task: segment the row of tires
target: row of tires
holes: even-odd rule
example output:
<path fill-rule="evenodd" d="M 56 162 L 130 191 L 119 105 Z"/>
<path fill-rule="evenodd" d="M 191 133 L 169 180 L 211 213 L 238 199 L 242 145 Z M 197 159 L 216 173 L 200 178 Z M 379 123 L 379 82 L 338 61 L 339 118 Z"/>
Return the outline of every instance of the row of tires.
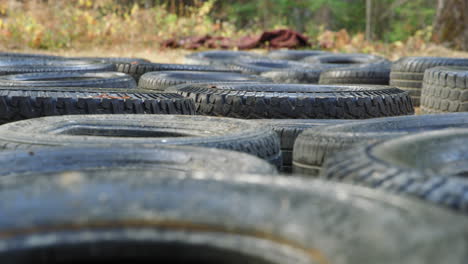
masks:
<path fill-rule="evenodd" d="M 65 62 L 63 58 L 34 56 L 18 58 L 13 54 L 0 54 L 0 64 L 20 65 L 32 60 L 36 73 L 20 72 L 4 76 L 11 84 L 0 87 L 0 161 L 0 259 L 2 263 L 85 263 L 125 261 L 135 263 L 166 261 L 173 263 L 363 263 L 464 263 L 468 258 L 468 245 L 466 177 L 468 154 L 466 149 L 468 113 L 389 117 L 414 114 L 411 98 L 401 89 L 372 85 L 324 85 L 271 83 L 274 78 L 266 76 L 267 72 L 246 74 L 244 70 L 229 65 L 262 60 L 248 53 L 208 52 L 212 54 L 236 57 L 220 62 L 204 58 L 195 65 L 156 64 L 137 60 L 94 58 L 90 64 L 109 64 L 115 70 L 126 68 L 136 70 L 132 77 L 106 69 L 101 71 L 46 70 L 55 61 Z M 321 67 L 331 64 L 349 64 L 342 58 L 331 63 L 322 56 L 333 56 L 314 51 L 287 52 L 279 50 L 279 55 L 311 52 Z M 85 85 L 79 82 L 106 83 L 108 79 L 121 78 L 121 84 Z M 295 176 L 278 174 L 278 169 L 297 172 Z M 87 61 L 76 57 L 70 60 L 83 66 Z M 197 53 L 188 58 L 206 57 L 206 53 Z M 375 117 L 386 117 L 359 121 L 343 119 L 365 119 Z M 62 82 L 70 82 L 66 87 L 55 87 Z"/>

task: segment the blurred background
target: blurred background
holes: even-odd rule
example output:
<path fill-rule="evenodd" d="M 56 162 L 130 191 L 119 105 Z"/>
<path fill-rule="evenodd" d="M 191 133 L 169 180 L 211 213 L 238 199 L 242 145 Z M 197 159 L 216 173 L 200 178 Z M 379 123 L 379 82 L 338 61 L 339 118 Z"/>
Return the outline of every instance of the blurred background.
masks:
<path fill-rule="evenodd" d="M 215 36 L 222 40 L 236 41 L 246 36 L 256 36 L 265 31 L 280 29 L 291 29 L 307 37 L 309 42 L 308 46 L 303 48 L 323 49 L 344 52 L 361 52 L 376 53 L 392 58 L 409 55 L 433 55 L 467 57 L 464 51 L 468 50 L 468 1 L 464 0 L 256 0 L 100 0 L 0 0 L 0 46 L 1 50 L 21 51 L 38 50 L 45 53 L 92 54 L 140 55 L 143 53 L 158 57 L 162 49 L 166 55 L 162 60 L 177 60 L 179 54 L 186 52 L 182 42 L 188 38 L 210 36 Z M 175 52 L 167 41 L 182 43 Z M 205 49 L 209 47 L 202 44 L 195 49 Z M 265 50 L 269 48 L 266 42 Z"/>

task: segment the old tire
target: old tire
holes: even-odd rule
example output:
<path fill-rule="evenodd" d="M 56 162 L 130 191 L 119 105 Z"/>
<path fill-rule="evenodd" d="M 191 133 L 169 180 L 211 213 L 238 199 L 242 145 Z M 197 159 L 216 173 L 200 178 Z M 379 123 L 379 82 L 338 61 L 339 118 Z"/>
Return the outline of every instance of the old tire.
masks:
<path fill-rule="evenodd" d="M 168 88 L 167 92 L 176 92 L 195 101 L 198 113 L 206 115 L 253 119 L 351 119 L 359 119 L 388 116 L 413 114 L 414 110 L 410 99 L 404 91 L 394 88 L 383 86 L 339 86 L 279 84 L 221 84 L 217 85 L 201 84 L 189 84 Z"/>
<path fill-rule="evenodd" d="M 0 124 L 21 120 L 46 116 L 88 114 L 186 114 L 190 115 L 195 114 L 195 109 L 193 101 L 185 98 L 177 94 L 169 93 L 152 93 L 120 89 L 118 89 L 123 91 L 116 91 L 116 89 L 100 88 L 63 88 L 47 88 L 43 87 L 15 88 L 4 88 L 0 87 Z"/>
<path fill-rule="evenodd" d="M 336 68 L 323 71 L 320 76 L 319 84 L 358 84 L 381 85 L 389 85 L 390 73 L 390 68 L 391 68 L 389 64 L 378 64 L 374 65 L 366 65 L 358 67 L 354 67 Z"/>
<path fill-rule="evenodd" d="M 331 65 L 324 65 L 318 64 L 316 65 L 309 65 L 306 67 L 298 68 L 294 68 L 279 70 L 273 70 L 262 73 L 260 75 L 267 78 L 271 79 L 273 82 L 278 83 L 304 84 L 315 84 L 319 83 L 320 75 L 325 71 L 336 68 L 338 67 Z"/>
<path fill-rule="evenodd" d="M 300 134 L 296 140 L 294 147 L 293 160 L 293 171 L 302 174 L 315 176 L 319 173 L 324 162 L 330 157 L 341 151 L 349 149 L 356 146 L 365 145 L 391 138 L 402 136 L 412 133 L 426 131 L 457 127 L 468 127 L 468 114 L 461 114 L 430 115 L 382 118 L 355 122 L 347 124 L 343 124 L 319 127 L 313 130 L 307 130 Z"/>
<path fill-rule="evenodd" d="M 435 67 L 425 71 L 421 96 L 421 109 L 423 113 L 436 113 L 459 112 L 468 112 L 468 67 Z"/>
<path fill-rule="evenodd" d="M 76 115 L 72 116 L 59 116 L 25 120 L 0 126 L 0 141 L 5 148 L 28 148 L 40 146 L 115 146 L 144 147 L 163 145 L 182 145 L 207 147 L 240 151 L 254 155 L 266 160 L 280 167 L 282 162 L 279 141 L 275 133 L 269 128 L 248 121 L 222 118 L 198 116 L 164 115 L 153 116 L 145 115 Z"/>
<path fill-rule="evenodd" d="M 0 76 L 0 86 L 15 87 L 28 87 L 32 86 L 37 87 L 84 87 L 107 88 L 124 88 L 129 89 L 136 88 L 136 83 L 132 77 L 123 73 L 111 72 L 43 72 L 39 73 L 16 74 Z"/>
<path fill-rule="evenodd" d="M 316 56 L 307 57 L 300 61 L 305 63 L 314 64 L 331 64 L 337 66 L 353 66 L 367 64 L 375 64 L 388 63 L 388 61 L 382 57 L 377 56 L 373 55 L 356 53 L 351 53 L 347 54 L 343 53 L 344 54 L 328 54 Z"/>
<path fill-rule="evenodd" d="M 0 58 L 0 75 L 17 74 L 27 73 L 50 72 L 67 72 L 71 71 L 80 72 L 94 72 L 111 71 L 115 71 L 116 68 L 114 64 L 107 63 L 103 63 L 98 61 L 78 60 L 54 59 L 27 59 L 2 61 Z"/>
<path fill-rule="evenodd" d="M 329 53 L 329 52 L 317 50 L 276 50 L 268 53 L 266 56 L 271 59 L 278 60 L 287 60 L 298 61 L 303 59 L 306 57 L 324 55 Z"/>
<path fill-rule="evenodd" d="M 263 56 L 249 52 L 237 51 L 215 50 L 211 50 L 213 51 L 198 52 L 190 54 L 185 56 L 185 63 L 188 64 L 209 65 L 224 66 L 229 63 L 240 58 L 260 58 Z"/>
<path fill-rule="evenodd" d="M 208 83 L 210 84 L 236 82 L 269 82 L 268 79 L 256 76 L 231 72 L 208 72 L 186 71 L 166 71 L 162 72 L 150 72 L 142 75 L 139 81 L 138 86 L 140 89 L 149 90 L 163 91 L 169 87 L 182 84 L 193 83 Z"/>
<path fill-rule="evenodd" d="M 0 209 L 2 216 L 0 231 L 2 242 L 0 249 L 0 262 L 5 264 L 112 263 L 127 261 L 131 263 L 258 263 L 281 264 L 345 263 L 416 264 L 463 264 L 468 259 L 466 217 L 412 199 L 399 197 L 360 187 L 294 178 L 272 177 L 261 175 L 232 175 L 197 173 L 191 178 L 176 170 L 110 170 L 106 171 L 78 171 L 9 177 L 0 179 Z"/>
<path fill-rule="evenodd" d="M 398 87 L 409 92 L 413 100 L 415 106 L 419 106 L 424 72 L 427 69 L 439 66 L 468 66 L 468 59 L 435 57 L 404 57 L 393 63 L 390 78 L 390 85 Z"/>
<path fill-rule="evenodd" d="M 266 72 L 278 70 L 285 71 L 297 69 L 301 69 L 304 70 L 312 66 L 304 63 L 284 60 L 259 59 L 246 58 L 242 59 L 239 59 L 227 64 L 227 67 L 233 70 L 236 70 L 248 74 L 254 74 L 259 75 Z"/>
<path fill-rule="evenodd" d="M 468 214 L 468 198 L 467 194 L 468 184 L 467 176 L 468 172 L 468 149 L 466 145 L 468 138 L 468 129 L 448 129 L 444 130 L 417 134 L 390 140 L 364 147 L 354 149 L 338 154 L 326 161 L 321 177 L 329 179 L 354 183 L 401 194 L 415 196 L 425 200 L 449 207 Z"/>

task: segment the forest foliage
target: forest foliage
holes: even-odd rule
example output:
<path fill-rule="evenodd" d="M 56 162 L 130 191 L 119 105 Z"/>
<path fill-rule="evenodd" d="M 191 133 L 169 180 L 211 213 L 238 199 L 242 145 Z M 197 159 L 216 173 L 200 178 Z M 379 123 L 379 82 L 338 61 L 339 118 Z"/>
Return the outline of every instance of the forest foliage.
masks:
<path fill-rule="evenodd" d="M 349 44 L 364 42 L 362 33 L 365 29 L 366 19 L 366 0 L 177 0 L 15 0 L 0 0 L 0 42 L 4 47 L 17 48 L 25 45 L 32 48 L 50 49 L 65 48 L 87 45 L 116 45 L 124 43 L 134 43 L 157 46 L 162 40 L 173 37 L 182 37 L 207 34 L 234 37 L 280 28 L 290 28 L 306 34 L 314 44 L 330 49 L 340 49 Z M 414 41 L 415 36 L 423 41 L 429 39 L 436 8 L 436 0 L 373 0 L 372 16 L 371 18 L 373 38 L 377 43 L 388 43 L 399 46 L 403 42 Z M 361 47 L 369 49 L 374 47 Z"/>

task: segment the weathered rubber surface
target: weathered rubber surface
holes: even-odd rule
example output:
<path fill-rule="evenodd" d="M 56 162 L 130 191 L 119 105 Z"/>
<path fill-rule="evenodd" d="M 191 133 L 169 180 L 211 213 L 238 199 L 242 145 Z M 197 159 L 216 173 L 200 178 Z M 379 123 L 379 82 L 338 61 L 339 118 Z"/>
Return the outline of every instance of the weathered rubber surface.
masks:
<path fill-rule="evenodd" d="M 6 177 L 0 178 L 0 209 L 2 213 L 0 259 L 2 263 L 28 264 L 87 263 L 118 263 L 127 259 L 131 263 L 201 263 L 327 264 L 367 263 L 394 264 L 450 264 L 467 263 L 468 234 L 465 216 L 412 199 L 395 196 L 361 187 L 295 178 L 273 177 L 262 175 L 234 175 L 198 173 L 189 178 L 176 170 L 116 170 L 86 171 Z"/>
<path fill-rule="evenodd" d="M 317 50 L 276 50 L 268 53 L 266 56 L 271 59 L 280 60 L 288 60 L 297 61 L 305 58 L 305 57 L 322 55 L 329 54 L 329 52 Z"/>
<path fill-rule="evenodd" d="M 285 119 L 289 118 L 296 119 L 360 119 L 387 116 L 414 114 L 414 110 L 409 97 L 404 91 L 395 88 L 384 86 L 337 86 L 286 84 L 221 84 L 217 85 L 199 84 L 192 84 L 170 87 L 165 91 L 178 93 L 194 100 L 199 114 L 217 116 L 253 119 Z"/>
<path fill-rule="evenodd" d="M 102 62 L 115 64 L 117 66 L 120 64 L 129 63 L 127 64 L 146 63 L 151 63 L 149 60 L 141 58 L 121 57 L 74 57 L 69 59 L 88 60 L 100 61 Z"/>
<path fill-rule="evenodd" d="M 150 72 L 142 75 L 138 83 L 138 87 L 141 89 L 148 90 L 163 91 L 169 87 L 182 84 L 195 83 L 207 83 L 211 84 L 235 82 L 272 82 L 268 79 L 257 76 L 238 73 L 230 72 L 208 72 L 186 71 L 165 71 L 163 72 Z"/>
<path fill-rule="evenodd" d="M 128 74 L 135 78 L 136 81 L 138 81 L 142 75 L 148 72 L 163 71 L 195 71 L 218 72 L 235 72 L 231 70 L 223 67 L 217 66 L 198 65 L 176 64 L 171 64 L 149 63 L 121 63 L 117 65 L 117 71 Z"/>
<path fill-rule="evenodd" d="M 268 126 L 270 126 L 277 134 L 280 139 L 283 161 L 282 172 L 292 172 L 292 157 L 294 142 L 298 135 L 306 129 L 313 128 L 320 126 L 340 124 L 348 121 L 344 120 L 340 120 L 332 119 L 328 120 L 324 119 L 260 119 L 251 121 Z"/>
<path fill-rule="evenodd" d="M 211 51 L 197 52 L 185 56 L 185 64 L 211 65 L 223 66 L 227 63 L 229 63 L 240 58 L 261 58 L 261 55 L 249 52 L 236 51 L 216 50 Z"/>
<path fill-rule="evenodd" d="M 289 70 L 300 69 L 304 70 L 312 66 L 305 63 L 283 60 L 262 59 L 252 58 L 241 58 L 243 59 L 238 59 L 226 65 L 228 68 L 242 72 L 242 73 L 259 75 L 266 72 L 277 70 Z"/>
<path fill-rule="evenodd" d="M 195 107 L 192 100 L 184 98 L 178 94 L 168 93 L 153 93 L 121 89 L 118 90 L 105 88 L 79 88 L 79 92 L 74 88 L 64 88 L 26 87 L 22 88 L 0 87 L 0 124 L 21 120 L 46 116 L 88 114 L 187 114 L 191 115 L 195 113 Z"/>
<path fill-rule="evenodd" d="M 390 74 L 391 64 L 375 64 L 373 65 L 368 65 L 357 67 L 333 68 L 335 69 L 326 70 L 321 73 L 319 83 L 322 84 L 356 84 L 385 85 L 389 85 Z"/>
<path fill-rule="evenodd" d="M 337 154 L 332 158 L 326 161 L 322 176 L 324 178 L 350 182 L 401 194 L 415 196 L 468 214 L 468 181 L 466 177 L 468 173 L 468 149 L 466 143 L 468 139 L 468 129 L 448 129 L 444 130 L 417 134 L 383 142 Z"/>
<path fill-rule="evenodd" d="M 318 174 L 324 162 L 338 152 L 349 149 L 353 147 L 370 144 L 391 138 L 400 137 L 408 134 L 448 128 L 464 127 L 468 127 L 468 113 L 457 113 L 453 114 L 395 117 L 374 119 L 330 126 L 326 126 L 318 127 L 313 130 L 307 130 L 298 136 L 294 145 L 293 162 L 293 170 L 298 173 L 316 176 Z"/>
<path fill-rule="evenodd" d="M 0 86 L 21 87 L 21 86 L 26 87 L 32 86 L 37 87 L 85 87 L 108 88 L 125 88 L 127 89 L 136 88 L 136 83 L 132 77 L 123 73 L 113 72 L 43 72 L 39 73 L 16 74 L 0 76 Z"/>
<path fill-rule="evenodd" d="M 183 146 L 161 146 L 150 148 L 136 148 L 114 147 L 107 148 L 93 147 L 68 147 L 44 148 L 39 148 L 27 150 L 5 150 L 0 153 L 0 160 L 3 165 L 0 169 L 0 177 L 8 176 L 80 170 L 103 170 L 130 169 L 175 170 L 188 174 L 195 171 L 217 172 L 232 174 L 233 172 L 240 173 L 276 174 L 276 168 L 265 161 L 254 156 L 239 152 L 225 150 Z"/>
<path fill-rule="evenodd" d="M 10 58 L 6 60 L 0 58 L 0 75 L 17 74 L 26 73 L 49 72 L 66 72 L 71 71 L 90 72 L 111 71 L 115 71 L 116 68 L 114 64 L 107 63 L 103 63 L 98 61 L 78 60 L 54 59 L 33 59 L 29 58 L 21 59 L 12 59 Z"/>
<path fill-rule="evenodd" d="M 423 78 L 425 70 L 431 68 L 439 66 L 468 66 L 468 59 L 456 58 L 432 57 L 404 57 L 393 63 L 390 76 L 390 85 L 412 92 L 413 101 L 415 106 L 420 106 L 420 98 Z"/>
<path fill-rule="evenodd" d="M 307 65 L 307 67 L 297 68 L 291 68 L 279 70 L 272 70 L 259 74 L 263 77 L 268 78 L 272 80 L 276 83 L 282 83 L 305 84 L 315 84 L 319 83 L 319 79 L 322 72 L 331 69 L 337 68 L 337 66 L 331 65 L 318 64 L 314 65 Z"/>
<path fill-rule="evenodd" d="M 342 66 L 352 66 L 358 64 L 373 64 L 388 63 L 388 60 L 382 57 L 373 55 L 356 53 L 344 54 L 326 54 L 324 55 L 307 57 L 300 61 L 307 63 L 314 64 L 330 64 Z"/>
<path fill-rule="evenodd" d="M 6 52 L 0 52 L 0 60 L 5 59 L 3 58 L 18 59 L 63 59 L 63 57 L 59 56 L 50 55 L 40 54 L 24 53 Z"/>
<path fill-rule="evenodd" d="M 0 147 L 5 149 L 18 148 L 22 149 L 40 146 L 125 146 L 137 148 L 164 145 L 181 145 L 198 146 L 241 151 L 260 157 L 280 167 L 281 161 L 280 143 L 275 133 L 270 128 L 243 120 L 199 116 L 165 115 L 75 115 L 69 116 L 48 117 L 37 119 L 31 119 L 4 125 L 0 127 Z"/>
<path fill-rule="evenodd" d="M 468 67 L 456 67 L 450 66 L 448 67 L 437 67 L 426 70 L 424 76 L 422 93 L 421 94 L 421 109 L 423 113 L 433 113 L 456 112 L 468 112 Z"/>

